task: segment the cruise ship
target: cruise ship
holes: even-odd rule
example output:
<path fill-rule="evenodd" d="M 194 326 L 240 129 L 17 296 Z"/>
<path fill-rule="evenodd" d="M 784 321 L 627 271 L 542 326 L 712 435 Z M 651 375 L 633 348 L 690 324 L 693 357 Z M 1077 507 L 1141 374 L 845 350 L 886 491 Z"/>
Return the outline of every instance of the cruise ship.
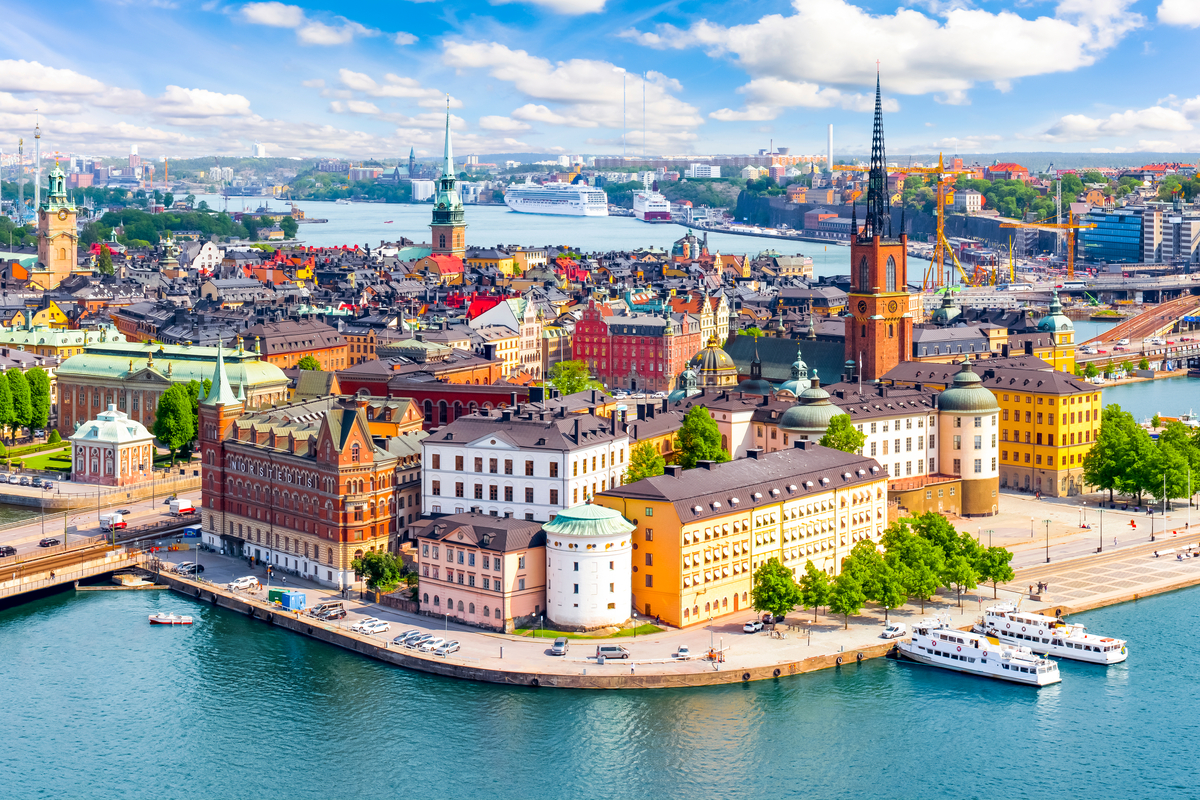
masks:
<path fill-rule="evenodd" d="M 663 222 L 671 222 L 670 203 L 663 195 L 655 191 L 646 190 L 635 193 L 633 200 L 633 206 L 634 216 L 642 221 L 654 223 Z"/>
<path fill-rule="evenodd" d="M 583 184 L 549 183 L 541 185 L 529 182 L 508 187 L 504 195 L 505 203 L 511 210 L 523 213 L 576 216 L 608 216 L 608 198 L 603 190 Z"/>
<path fill-rule="evenodd" d="M 1040 687 L 1061 682 L 1057 663 L 1033 653 L 1028 647 L 1001 644 L 998 639 L 977 633 L 970 633 L 951 628 L 946 621 L 934 618 L 923 621 L 914 626 L 912 639 L 898 642 L 889 657 L 901 658 L 925 665 L 991 678 Z"/>
<path fill-rule="evenodd" d="M 1115 664 L 1127 660 L 1127 648 L 1125 640 L 1088 634 L 1085 626 L 1066 622 L 1059 618 L 1022 611 L 1015 605 L 1004 603 L 987 608 L 982 620 L 972 628 L 979 633 L 995 638 L 1004 643 L 1027 647 L 1035 653 L 1098 664 Z"/>

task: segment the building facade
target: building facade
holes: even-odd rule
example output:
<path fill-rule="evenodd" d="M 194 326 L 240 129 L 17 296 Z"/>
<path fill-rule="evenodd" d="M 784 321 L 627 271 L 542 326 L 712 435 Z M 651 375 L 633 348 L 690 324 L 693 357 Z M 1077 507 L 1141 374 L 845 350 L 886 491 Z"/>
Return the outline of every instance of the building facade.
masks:
<path fill-rule="evenodd" d="M 152 479 L 155 448 L 152 434 L 142 425 L 116 409 L 113 404 L 84 425 L 70 437 L 72 453 L 72 481 L 107 486 L 128 486 Z"/>
<path fill-rule="evenodd" d="M 245 329 L 240 338 L 263 360 L 282 369 L 294 368 L 305 355 L 312 355 L 319 363 L 322 371 L 336 371 L 351 366 L 348 343 L 342 334 L 330 326 L 314 320 L 287 321 L 260 323 Z"/>
<path fill-rule="evenodd" d="M 47 291 L 56 288 L 78 268 L 78 233 L 76 223 L 76 208 L 70 201 L 66 193 L 64 172 L 56 166 L 48 175 L 49 187 L 46 203 L 37 209 L 38 262 L 30 272 L 30 280 L 33 285 Z"/>
<path fill-rule="evenodd" d="M 632 532 L 635 527 L 617 511 L 600 505 L 584 504 L 560 512 L 555 519 L 544 524 L 546 556 L 546 612 L 558 630 L 590 630 L 623 624 L 631 618 Z"/>
<path fill-rule="evenodd" d="M 576 358 L 584 360 L 594 375 L 611 389 L 622 388 L 641 392 L 672 391 L 689 360 L 702 346 L 700 324 L 691 314 L 675 314 L 665 311 L 663 316 L 647 314 L 613 316 L 609 307 L 598 305 L 592 298 L 577 323 L 572 347 Z"/>
<path fill-rule="evenodd" d="M 431 221 L 432 256 L 449 256 L 458 261 L 460 268 L 466 252 L 465 229 L 466 231 L 465 213 L 454 170 L 451 138 L 449 109 L 447 109 L 443 168 L 436 195 L 433 200 L 434 207 Z"/>

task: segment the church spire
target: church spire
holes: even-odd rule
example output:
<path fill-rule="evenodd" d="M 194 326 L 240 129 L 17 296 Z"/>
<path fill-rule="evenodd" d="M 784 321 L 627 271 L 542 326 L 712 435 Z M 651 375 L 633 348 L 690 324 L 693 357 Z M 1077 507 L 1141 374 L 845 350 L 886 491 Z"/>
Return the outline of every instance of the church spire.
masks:
<path fill-rule="evenodd" d="M 218 357 L 210 389 L 206 398 L 202 401 L 206 405 L 217 405 L 230 406 L 236 404 L 237 400 L 231 388 L 226 371 L 223 356 L 223 344 L 219 339 L 218 344 Z"/>
<path fill-rule="evenodd" d="M 882 120 L 882 109 L 880 79 L 877 72 L 877 80 L 870 168 L 868 180 L 867 205 L 866 219 L 863 236 L 868 239 L 874 236 L 885 236 L 884 223 L 885 217 L 890 224 L 890 214 L 887 190 L 886 156 Z"/>
<path fill-rule="evenodd" d="M 444 154 L 443 177 L 451 177 L 454 175 L 454 170 L 452 149 L 451 130 L 450 99 L 447 95 L 446 106 L 446 118 L 445 135 Z"/>

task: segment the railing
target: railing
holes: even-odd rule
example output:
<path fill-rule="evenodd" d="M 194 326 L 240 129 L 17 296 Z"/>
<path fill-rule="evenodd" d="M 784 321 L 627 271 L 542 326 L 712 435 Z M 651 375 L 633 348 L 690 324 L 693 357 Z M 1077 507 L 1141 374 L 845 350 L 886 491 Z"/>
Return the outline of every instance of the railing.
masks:
<path fill-rule="evenodd" d="M 0 558 L 0 570 L 10 567 L 20 566 L 52 556 L 79 552 L 105 544 L 106 540 L 104 536 L 84 536 L 76 535 L 73 539 L 64 540 L 62 544 L 21 554 Z"/>
<path fill-rule="evenodd" d="M 129 554 L 123 559 L 108 561 L 68 573 L 60 573 L 51 578 L 32 580 L 17 578 L 0 584 L 0 599 L 69 583 L 140 564 L 147 557 L 142 552 Z"/>

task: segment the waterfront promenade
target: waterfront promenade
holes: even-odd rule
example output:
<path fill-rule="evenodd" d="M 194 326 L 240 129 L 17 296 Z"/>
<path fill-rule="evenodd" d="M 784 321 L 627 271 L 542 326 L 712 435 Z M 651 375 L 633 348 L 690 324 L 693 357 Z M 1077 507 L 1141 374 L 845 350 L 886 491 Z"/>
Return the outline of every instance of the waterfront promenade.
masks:
<path fill-rule="evenodd" d="M 341 647 L 406 668 L 466 679 L 508 684 L 589 688 L 658 688 L 696 686 L 759 680 L 825 669 L 883 655 L 892 645 L 879 637 L 884 621 L 883 609 L 870 606 L 848 620 L 796 609 L 781 628 L 788 638 L 775 639 L 767 633 L 745 634 L 741 626 L 756 615 L 751 611 L 725 617 L 708 626 L 604 640 L 627 647 L 632 658 L 599 665 L 594 658 L 597 639 L 573 639 L 566 658 L 549 655 L 551 640 L 488 632 L 358 599 L 346 599 L 347 618 L 324 624 L 265 604 L 265 594 L 226 591 L 221 584 L 241 575 L 256 574 L 265 582 L 265 573 L 249 569 L 244 561 L 205 553 L 204 583 L 166 575 L 163 580 L 183 593 L 222 605 Z M 995 601 L 991 585 L 963 594 L 962 607 L 946 589 L 923 609 L 915 602 L 889 612 L 889 618 L 910 625 L 931 615 L 948 616 L 955 627 L 969 627 L 989 604 L 1000 601 L 1021 602 L 1023 609 L 1070 613 L 1122 602 L 1200 583 L 1200 559 L 1175 560 L 1175 553 L 1156 558 L 1153 552 L 1200 544 L 1200 535 L 1190 539 L 1181 532 L 1149 543 L 1143 515 L 1111 513 L 1113 520 L 1139 520 L 1137 535 L 1117 533 L 1119 545 L 1096 554 L 1096 531 L 1078 527 L 1082 514 L 1077 499 L 1036 500 L 1018 495 L 1004 497 L 1009 512 L 986 520 L 954 520 L 959 529 L 973 532 L 976 525 L 1015 551 L 1016 579 L 997 588 Z M 413 628 L 461 642 L 461 651 L 445 658 L 390 647 L 391 638 Z M 273 585 L 305 590 L 309 606 L 326 599 L 341 599 L 341 594 L 291 575 L 277 576 Z M 349 632 L 350 624 L 369 616 L 390 622 L 391 631 L 372 637 Z M 1047 582 L 1050 590 L 1039 602 L 1028 599 L 1028 585 Z M 1045 564 L 1045 519 L 1051 519 L 1051 564 Z M 699 657 L 714 647 L 725 659 L 717 664 Z M 195 553 L 171 553 L 172 560 L 195 560 Z M 694 657 L 684 661 L 675 656 L 684 645 Z M 1029 536 L 1028 522 L 1032 515 L 1039 538 Z"/>

